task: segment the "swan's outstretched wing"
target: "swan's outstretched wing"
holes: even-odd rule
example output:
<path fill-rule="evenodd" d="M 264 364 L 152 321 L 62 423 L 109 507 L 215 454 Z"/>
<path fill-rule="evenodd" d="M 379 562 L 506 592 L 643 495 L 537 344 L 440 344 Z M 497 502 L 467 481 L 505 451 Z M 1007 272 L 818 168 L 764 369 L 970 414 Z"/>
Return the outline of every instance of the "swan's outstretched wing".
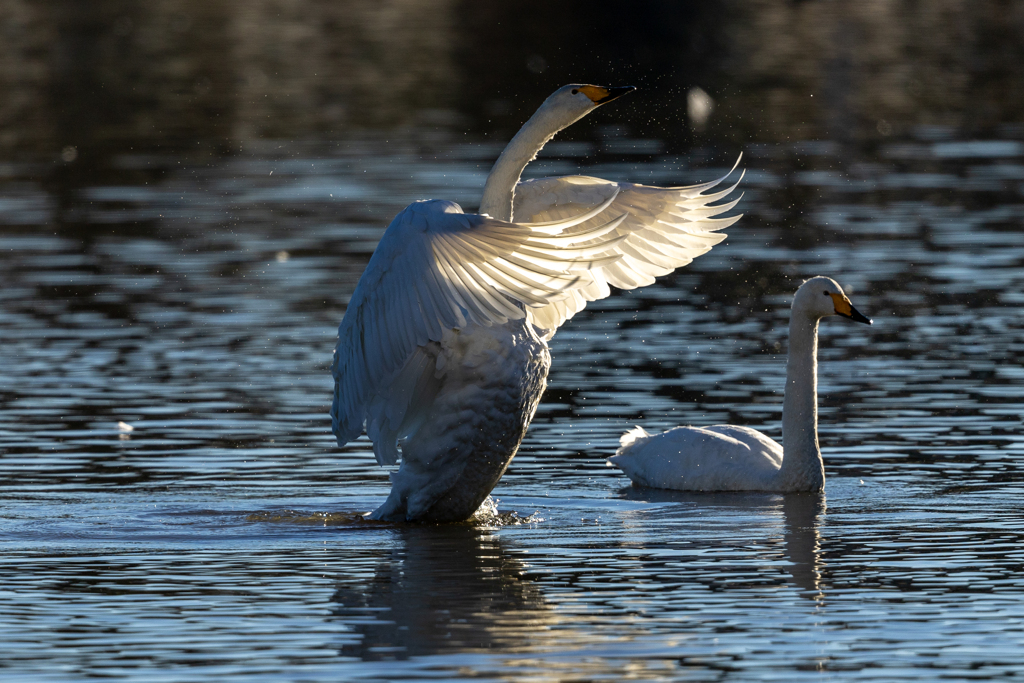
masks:
<path fill-rule="evenodd" d="M 727 179 L 731 172 L 718 180 L 691 186 L 666 188 L 614 182 L 585 176 L 565 176 L 525 181 L 516 185 L 513 216 L 520 221 L 549 221 L 576 215 L 603 203 L 617 193 L 605 212 L 567 231 L 566 235 L 589 229 L 623 212 L 628 215 L 616 229 L 615 234 L 626 238 L 609 252 L 621 255 L 621 260 L 593 269 L 591 280 L 580 282 L 569 289 L 568 295 L 546 306 L 528 309 L 530 321 L 549 338 L 557 328 L 591 301 L 610 295 L 609 284 L 625 290 L 652 284 L 654 279 L 687 264 L 723 240 L 727 236 L 719 231 L 735 223 L 741 217 L 713 218 L 732 209 L 740 198 L 712 206 L 732 193 L 742 178 L 726 189 L 715 193 L 702 194 Z"/>
<path fill-rule="evenodd" d="M 464 214 L 456 203 L 439 200 L 414 203 L 398 215 L 386 230 L 352 296 L 341 325 L 331 373 L 336 379 L 331 421 L 340 445 L 360 436 L 370 403 L 380 403 L 398 422 L 426 369 L 416 350 L 432 341 L 440 341 L 445 330 L 460 329 L 471 323 L 486 326 L 523 318 L 531 307 L 545 307 L 565 296 L 566 289 L 591 282 L 590 269 L 609 266 L 622 257 L 613 250 L 625 237 L 615 232 L 624 216 L 609 216 L 596 224 L 592 219 L 599 213 L 606 213 L 614 194 L 589 211 L 585 210 L 566 220 L 536 224 L 507 223 L 476 214 Z M 377 452 L 378 460 L 393 462 L 394 454 Z M 401 373 L 412 360 L 418 371 Z M 591 227 L 578 229 L 584 221 Z M 573 229 L 571 238 L 562 234 Z"/>

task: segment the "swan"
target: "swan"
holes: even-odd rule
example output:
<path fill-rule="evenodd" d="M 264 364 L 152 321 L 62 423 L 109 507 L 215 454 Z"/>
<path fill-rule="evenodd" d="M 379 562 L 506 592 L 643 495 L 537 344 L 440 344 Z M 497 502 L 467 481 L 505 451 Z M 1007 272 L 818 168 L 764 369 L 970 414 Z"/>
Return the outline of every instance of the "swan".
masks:
<path fill-rule="evenodd" d="M 416 201 L 398 214 L 385 231 L 353 293 L 339 327 L 332 368 L 335 385 L 331 411 L 332 428 L 340 447 L 366 432 L 379 465 L 396 465 L 401 448 L 401 467 L 390 475 L 392 487 L 387 500 L 369 516 L 379 520 L 448 522 L 469 519 L 498 482 L 518 448 L 544 390 L 551 359 L 547 343 L 557 328 L 589 302 L 610 295 L 610 284 L 626 290 L 645 285 L 702 255 L 726 236 L 720 232 L 740 217 L 713 218 L 734 207 L 738 199 L 711 206 L 731 193 L 740 181 L 723 191 L 704 193 L 727 178 L 689 187 L 659 188 L 574 175 L 518 182 L 524 167 L 558 131 L 634 88 L 571 84 L 554 91 L 517 133 L 494 164 L 483 190 L 480 213 L 468 214 L 456 203 L 443 200 Z"/>
<path fill-rule="evenodd" d="M 658 488 L 701 491 L 822 492 L 824 485 L 824 469 L 817 436 L 817 329 L 820 318 L 839 315 L 861 323 L 872 324 L 870 320 L 855 309 L 838 284 L 828 277 L 818 276 L 804 282 L 797 290 L 792 305 L 789 332 L 789 351 L 783 409 L 783 446 L 759 431 L 744 426 L 677 427 L 660 434 L 650 435 L 638 426 L 620 438 L 621 447 L 608 461 L 622 470 L 637 485 Z"/>

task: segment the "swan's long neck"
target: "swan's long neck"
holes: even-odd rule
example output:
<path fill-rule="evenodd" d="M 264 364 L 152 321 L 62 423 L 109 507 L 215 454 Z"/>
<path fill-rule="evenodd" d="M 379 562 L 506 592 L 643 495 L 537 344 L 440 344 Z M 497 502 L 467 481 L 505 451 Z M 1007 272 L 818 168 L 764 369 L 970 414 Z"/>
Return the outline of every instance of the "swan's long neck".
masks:
<path fill-rule="evenodd" d="M 824 484 L 824 470 L 817 437 L 817 391 L 816 368 L 818 320 L 794 309 L 790 320 L 787 372 L 783 410 L 783 463 L 779 474 L 789 491 L 820 491 Z"/>
<path fill-rule="evenodd" d="M 513 217 L 512 211 L 514 191 L 525 167 L 555 134 L 579 118 L 566 121 L 562 120 L 553 112 L 542 106 L 523 126 L 506 147 L 493 166 L 487 179 L 481 200 L 480 211 L 500 220 L 511 221 Z"/>

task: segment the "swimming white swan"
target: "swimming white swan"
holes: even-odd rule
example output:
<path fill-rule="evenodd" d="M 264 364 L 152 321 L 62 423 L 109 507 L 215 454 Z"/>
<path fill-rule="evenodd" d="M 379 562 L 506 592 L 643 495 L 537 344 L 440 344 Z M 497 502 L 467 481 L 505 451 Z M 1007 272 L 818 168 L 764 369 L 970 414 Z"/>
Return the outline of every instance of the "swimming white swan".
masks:
<path fill-rule="evenodd" d="M 648 435 L 640 426 L 621 436 L 621 447 L 609 462 L 622 469 L 635 484 L 650 487 L 697 491 L 821 492 L 824 486 L 824 469 L 817 436 L 817 330 L 819 318 L 836 314 L 867 325 L 872 322 L 854 308 L 837 283 L 830 278 L 819 276 L 804 282 L 797 291 L 792 305 L 789 332 L 789 350 L 783 410 L 783 446 L 760 432 L 746 427 L 727 425 L 704 427 L 678 427 L 657 435 Z"/>
<path fill-rule="evenodd" d="M 393 490 L 372 518 L 394 520 L 455 521 L 470 518 L 497 483 L 519 446 L 545 387 L 550 358 L 546 342 L 559 326 L 591 301 L 610 295 L 609 284 L 626 290 L 648 284 L 706 252 L 726 236 L 718 231 L 739 218 L 711 218 L 732 208 L 738 200 L 710 206 L 734 190 L 700 194 L 725 179 L 688 187 L 657 188 L 573 175 L 518 183 L 523 168 L 555 133 L 630 89 L 568 84 L 550 96 L 511 141 L 492 168 L 484 190 L 480 214 L 465 214 L 453 201 L 433 200 L 412 203 L 389 224 L 352 296 L 339 330 L 332 371 L 335 381 L 331 423 L 340 446 L 358 437 L 365 426 L 379 464 L 395 465 L 401 445 L 402 465 L 391 477 Z"/>

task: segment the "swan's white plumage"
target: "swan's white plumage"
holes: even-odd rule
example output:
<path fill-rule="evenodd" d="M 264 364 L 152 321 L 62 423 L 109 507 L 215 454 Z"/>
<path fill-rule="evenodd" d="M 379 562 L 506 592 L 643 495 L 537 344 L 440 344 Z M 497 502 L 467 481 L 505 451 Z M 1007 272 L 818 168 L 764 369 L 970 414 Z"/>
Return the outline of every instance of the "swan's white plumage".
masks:
<path fill-rule="evenodd" d="M 712 218 L 734 207 L 735 201 L 713 205 L 734 190 L 702 195 L 724 179 L 689 187 L 656 188 L 578 176 L 518 182 L 522 169 L 557 131 L 631 88 L 568 85 L 551 95 L 508 145 L 490 173 L 481 202 L 481 214 L 465 214 L 455 203 L 435 200 L 411 204 L 390 223 L 357 286 L 341 324 L 332 370 L 336 382 L 331 420 L 340 445 L 359 436 L 364 424 L 380 465 L 396 464 L 401 446 L 402 467 L 391 475 L 393 490 L 374 518 L 450 521 L 469 518 L 497 482 L 516 451 L 543 392 L 551 359 L 545 340 L 588 302 L 610 295 L 610 285 L 628 289 L 647 284 L 705 252 L 726 237 L 718 231 L 737 220 Z"/>
<path fill-rule="evenodd" d="M 336 379 L 333 429 L 342 443 L 359 437 L 367 412 L 374 413 L 368 427 L 369 437 L 397 435 L 407 406 L 426 369 L 427 359 L 414 353 L 429 342 L 440 342 L 446 330 L 465 328 L 469 324 L 485 327 L 525 318 L 523 307 L 546 306 L 569 295 L 566 291 L 580 281 L 590 282 L 589 269 L 604 266 L 621 258 L 615 247 L 626 238 L 614 232 L 622 217 L 589 221 L 568 237 L 559 233 L 562 226 L 576 227 L 575 217 L 534 228 L 527 224 L 507 223 L 476 214 L 464 214 L 458 205 L 441 199 L 410 204 L 388 227 L 357 286 L 339 330 L 339 341 L 332 370 Z M 375 451 L 381 464 L 393 463 L 397 454 L 392 444 L 378 446 Z"/>
<path fill-rule="evenodd" d="M 741 179 L 723 191 L 711 194 L 701 194 L 725 180 L 731 172 L 714 181 L 692 186 L 665 188 L 614 182 L 586 176 L 566 176 L 525 181 L 516 185 L 513 214 L 517 220 L 542 221 L 565 219 L 612 199 L 607 212 L 627 216 L 615 229 L 615 235 L 626 238 L 615 247 L 621 259 L 590 269 L 591 278 L 568 287 L 565 296 L 543 307 L 528 310 L 529 320 L 548 338 L 567 320 L 584 308 L 587 303 L 610 295 L 609 284 L 624 290 L 652 284 L 655 279 L 689 263 L 727 237 L 719 231 L 735 223 L 741 216 L 719 219 L 713 218 L 734 208 L 739 198 L 720 204 L 713 204 L 733 192 Z M 603 213 L 566 231 L 570 234 L 591 229 L 604 218 Z"/>
<path fill-rule="evenodd" d="M 824 486 L 824 469 L 817 438 L 817 404 L 816 381 L 817 327 L 820 318 L 836 314 L 870 324 L 869 320 L 854 309 L 838 284 L 829 278 L 818 276 L 803 283 L 794 298 L 790 322 L 790 344 L 783 414 L 784 446 L 756 430 L 741 426 L 679 427 L 652 436 L 638 426 L 621 437 L 619 450 L 608 462 L 618 467 L 637 485 L 691 491 L 744 491 L 819 492 Z"/>
<path fill-rule="evenodd" d="M 622 437 L 620 450 L 610 461 L 638 485 L 659 488 L 706 491 L 769 490 L 783 462 L 782 446 L 760 432 L 743 426 L 718 425 L 707 427 L 678 427 L 657 435 L 650 435 L 638 427 Z"/>

